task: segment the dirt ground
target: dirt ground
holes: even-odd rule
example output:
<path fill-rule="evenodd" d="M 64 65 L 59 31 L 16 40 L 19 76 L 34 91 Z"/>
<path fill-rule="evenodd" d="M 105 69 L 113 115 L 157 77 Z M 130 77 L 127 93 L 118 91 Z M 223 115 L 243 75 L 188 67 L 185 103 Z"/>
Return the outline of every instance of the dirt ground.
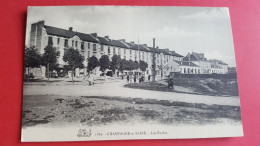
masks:
<path fill-rule="evenodd" d="M 215 105 L 198 104 L 172 101 L 151 99 L 129 98 L 98 96 L 74 96 L 52 95 L 24 95 L 23 100 L 22 123 L 22 127 L 34 126 L 40 124 L 49 124 L 51 125 L 63 123 L 78 123 L 89 126 L 102 124 L 103 125 L 118 121 L 128 122 L 130 123 L 134 121 L 141 122 L 152 121 L 164 124 L 172 124 L 176 125 L 181 124 L 199 125 L 203 124 L 226 123 L 241 123 L 240 106 Z"/>
<path fill-rule="evenodd" d="M 174 92 L 190 94 L 208 95 L 211 96 L 239 96 L 237 80 L 231 79 L 214 79 L 210 78 L 206 79 L 198 78 L 177 78 L 173 80 L 175 83 L 174 90 L 170 89 L 167 87 L 168 83 L 167 84 L 168 80 L 164 80 L 153 82 L 136 83 L 132 84 L 126 84 L 125 87 L 131 88 L 142 89 L 158 91 L 170 92 Z"/>

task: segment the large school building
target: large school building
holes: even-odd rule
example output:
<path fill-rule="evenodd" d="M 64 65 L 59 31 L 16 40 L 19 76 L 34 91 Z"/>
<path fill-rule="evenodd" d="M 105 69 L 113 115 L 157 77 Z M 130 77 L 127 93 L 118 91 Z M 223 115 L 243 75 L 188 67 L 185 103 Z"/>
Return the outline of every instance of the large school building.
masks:
<path fill-rule="evenodd" d="M 68 29 L 64 29 L 46 25 L 44 21 L 40 21 L 31 25 L 30 38 L 29 43 L 30 47 L 34 47 L 40 54 L 44 54 L 44 49 L 47 45 L 51 45 L 57 49 L 60 53 L 58 60 L 59 67 L 61 72 L 67 63 L 63 61 L 64 52 L 70 48 L 77 49 L 85 59 L 83 63 L 86 67 L 88 63 L 88 58 L 92 56 L 99 58 L 103 55 L 108 55 L 110 60 L 114 54 L 119 55 L 123 59 L 137 61 L 143 60 L 149 65 L 145 73 L 147 75 L 152 75 L 152 71 L 153 53 L 155 53 L 156 76 L 163 76 L 168 75 L 172 72 L 179 72 L 185 74 L 205 74 L 214 73 L 213 70 L 217 73 L 226 73 L 221 65 L 221 63 L 225 66 L 228 65 L 224 63 L 219 61 L 213 60 L 213 61 L 202 59 L 197 57 L 198 61 L 193 59 L 196 53 L 189 54 L 185 57 L 177 53 L 166 48 L 162 49 L 158 47 L 154 48 L 146 45 L 147 44 L 140 44 L 133 42 L 127 42 L 125 39 L 115 40 L 107 36 L 102 37 L 97 35 L 97 33 L 88 34 L 80 32 L 74 31 L 72 27 Z M 80 74 L 86 74 L 86 68 L 84 69 L 76 69 L 75 76 L 80 76 Z M 41 67 L 40 72 L 38 69 L 38 74 L 45 76 L 46 71 L 45 67 Z M 94 74 L 98 75 L 102 74 L 101 73 L 98 68 L 94 70 Z M 205 64 L 207 65 L 205 70 Z"/>

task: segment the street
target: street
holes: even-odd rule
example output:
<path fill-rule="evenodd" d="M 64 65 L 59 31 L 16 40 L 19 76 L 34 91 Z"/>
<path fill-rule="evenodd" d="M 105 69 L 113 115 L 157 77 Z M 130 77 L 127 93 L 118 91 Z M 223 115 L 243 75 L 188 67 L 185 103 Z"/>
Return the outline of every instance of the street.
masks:
<path fill-rule="evenodd" d="M 38 85 L 34 84 L 30 85 L 24 85 L 23 95 L 47 95 L 45 94 L 53 95 L 79 96 L 115 96 L 125 98 L 131 97 L 132 98 L 152 99 L 163 100 L 176 101 L 192 103 L 202 103 L 210 105 L 215 104 L 221 105 L 225 105 L 240 106 L 240 99 L 236 96 L 231 97 L 211 96 L 204 95 L 188 94 L 183 93 L 165 92 L 146 90 L 139 89 L 135 89 L 123 87 L 128 82 L 125 80 L 117 79 L 112 81 L 109 79 L 105 82 L 96 82 L 98 83 L 90 87 L 87 82 L 82 83 L 74 85 L 72 83 L 67 85 L 57 85 L 53 84 L 47 85 Z M 182 89 L 182 87 L 175 87 L 178 89 Z"/>

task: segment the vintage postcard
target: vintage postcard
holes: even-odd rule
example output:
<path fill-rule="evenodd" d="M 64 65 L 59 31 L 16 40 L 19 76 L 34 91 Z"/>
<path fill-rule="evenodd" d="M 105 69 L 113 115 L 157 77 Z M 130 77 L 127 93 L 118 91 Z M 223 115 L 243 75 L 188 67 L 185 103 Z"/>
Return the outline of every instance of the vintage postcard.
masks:
<path fill-rule="evenodd" d="M 22 124 L 21 140 L 25 142 L 42 141 L 80 141 L 138 139 L 169 139 L 192 138 L 227 137 L 243 136 L 243 130 L 240 109 L 240 102 L 231 25 L 228 8 L 202 7 L 176 7 L 120 6 L 36 6 L 28 8 L 24 62 L 24 74 Z"/>

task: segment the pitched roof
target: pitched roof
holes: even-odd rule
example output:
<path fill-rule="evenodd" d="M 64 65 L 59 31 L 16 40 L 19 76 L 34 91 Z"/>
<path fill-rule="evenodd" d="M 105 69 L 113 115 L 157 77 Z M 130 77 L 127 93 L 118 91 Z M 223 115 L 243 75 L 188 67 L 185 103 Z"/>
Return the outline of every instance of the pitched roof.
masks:
<path fill-rule="evenodd" d="M 128 42 L 124 42 L 125 44 L 129 46 L 130 49 L 136 50 L 138 49 L 134 47 L 134 44 Z"/>
<path fill-rule="evenodd" d="M 198 53 L 192 52 L 190 55 L 190 61 L 207 61 L 207 58 L 204 57 L 204 53 Z M 189 53 L 186 57 L 185 56 L 183 60 L 188 61 L 189 60 L 188 57 Z"/>
<path fill-rule="evenodd" d="M 147 47 L 149 48 L 151 52 L 160 53 L 160 50 L 156 48 L 151 47 Z"/>
<path fill-rule="evenodd" d="M 105 38 L 97 36 L 99 37 L 96 38 L 98 38 L 100 43 L 103 45 L 112 45 L 111 41 Z"/>
<path fill-rule="evenodd" d="M 70 38 L 76 35 L 82 40 L 85 41 L 99 43 L 99 41 L 89 34 L 86 34 L 77 32 L 64 29 L 54 27 L 45 25 L 44 27 L 46 30 L 47 34 L 52 35 L 68 38 Z"/>
<path fill-rule="evenodd" d="M 126 45 L 119 40 L 112 40 L 111 43 L 113 46 L 124 48 L 128 48 L 130 47 Z"/>
<path fill-rule="evenodd" d="M 224 63 L 224 62 L 220 60 L 219 59 L 218 64 L 227 65 L 229 64 Z"/>
<path fill-rule="evenodd" d="M 165 55 L 173 55 L 171 53 L 163 49 L 159 49 L 160 51 L 161 52 Z"/>
<path fill-rule="evenodd" d="M 179 54 L 174 51 L 170 51 L 172 55 L 172 56 L 181 57 L 185 57 Z"/>
<path fill-rule="evenodd" d="M 131 43 L 127 42 L 123 42 L 126 43 L 128 45 L 130 49 L 137 50 L 139 49 L 141 51 L 146 51 L 147 52 L 151 50 L 147 47 L 143 45 L 139 44 L 139 47 L 138 44 Z"/>
<path fill-rule="evenodd" d="M 191 62 L 187 61 L 177 61 L 173 60 L 181 66 L 188 66 L 199 67 L 197 65 Z"/>
<path fill-rule="evenodd" d="M 150 50 L 147 46 L 143 45 L 139 45 L 139 49 L 142 51 L 144 51 L 149 52 Z"/>

